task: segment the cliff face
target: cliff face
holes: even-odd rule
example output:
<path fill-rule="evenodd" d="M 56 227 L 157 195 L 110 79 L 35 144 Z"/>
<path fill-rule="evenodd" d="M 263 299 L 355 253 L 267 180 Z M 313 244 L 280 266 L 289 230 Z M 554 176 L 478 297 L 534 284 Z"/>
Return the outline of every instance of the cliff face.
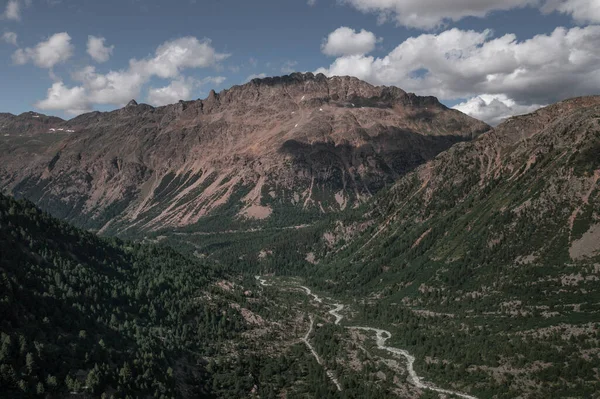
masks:
<path fill-rule="evenodd" d="M 68 121 L 50 119 L 41 128 L 37 126 L 0 140 L 0 183 L 5 191 L 29 198 L 45 209 L 87 228 L 118 232 L 130 229 L 146 230 L 193 225 L 213 214 L 227 215 L 229 222 L 284 219 L 290 215 L 298 220 L 355 206 L 398 178 L 458 142 L 472 139 L 490 128 L 485 124 L 444 106 L 432 97 L 419 97 L 393 87 L 376 87 L 354 78 L 295 73 L 288 76 L 255 80 L 219 93 L 211 92 L 206 100 L 190 101 L 158 108 L 134 102 L 114 112 L 85 114 Z"/>

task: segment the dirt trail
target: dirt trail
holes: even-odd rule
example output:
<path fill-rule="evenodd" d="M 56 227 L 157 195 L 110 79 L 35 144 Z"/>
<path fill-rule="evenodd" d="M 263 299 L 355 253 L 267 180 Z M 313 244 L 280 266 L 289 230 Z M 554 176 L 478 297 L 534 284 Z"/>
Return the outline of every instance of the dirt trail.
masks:
<path fill-rule="evenodd" d="M 302 340 L 306 345 L 309 349 L 317 361 L 319 365 L 324 367 L 327 374 L 330 379 L 336 386 L 338 391 L 342 391 L 341 385 L 335 376 L 333 371 L 329 370 L 323 366 L 323 362 L 322 360 L 310 342 L 309 337 L 313 330 L 314 326 L 314 320 L 312 315 L 310 315 L 310 326 L 308 331 Z"/>

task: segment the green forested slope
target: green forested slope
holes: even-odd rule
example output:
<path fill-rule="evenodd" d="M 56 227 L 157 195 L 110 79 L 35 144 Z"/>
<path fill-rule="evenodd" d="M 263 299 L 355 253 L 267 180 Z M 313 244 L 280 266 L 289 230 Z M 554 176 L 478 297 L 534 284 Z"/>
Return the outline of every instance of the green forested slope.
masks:
<path fill-rule="evenodd" d="M 203 365 L 198 363 L 199 354 L 206 353 L 214 343 L 240 330 L 243 324 L 238 312 L 197 300 L 196 296 L 214 277 L 213 270 L 165 248 L 126 244 L 118 240 L 103 240 L 58 221 L 41 212 L 31 204 L 0 196 L 0 375 L 1 395 L 8 397 L 29 397 L 36 394 L 55 393 L 61 396 L 66 392 L 117 393 L 118 398 L 126 394 L 173 397 L 207 392 Z"/>
<path fill-rule="evenodd" d="M 309 329 L 304 296 L 294 293 L 283 296 L 277 293 L 262 295 L 253 278 L 223 277 L 227 273 L 215 263 L 205 263 L 184 256 L 168 248 L 101 238 L 73 227 L 42 212 L 31 203 L 0 195 L 0 398 L 50 397 L 163 398 L 232 398 L 249 397 L 276 398 L 282 395 L 291 398 L 379 398 L 384 391 L 353 371 L 343 376 L 348 385 L 342 397 L 300 339 Z"/>

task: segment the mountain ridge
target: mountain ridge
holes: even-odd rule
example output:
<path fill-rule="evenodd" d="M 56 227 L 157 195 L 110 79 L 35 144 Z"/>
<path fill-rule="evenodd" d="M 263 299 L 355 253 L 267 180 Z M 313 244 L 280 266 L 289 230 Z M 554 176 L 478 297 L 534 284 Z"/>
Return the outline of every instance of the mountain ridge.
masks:
<path fill-rule="evenodd" d="M 0 170 L 0 184 L 4 190 L 31 199 L 44 209 L 76 223 L 79 215 L 85 215 L 80 226 L 103 231 L 133 229 L 148 230 L 164 225 L 178 227 L 192 225 L 216 212 L 228 212 L 231 224 L 283 219 L 291 212 L 297 220 L 308 219 L 358 205 L 403 174 L 459 141 L 468 140 L 489 129 L 485 124 L 444 106 L 432 97 L 419 97 L 396 88 L 376 87 L 354 78 L 295 73 L 284 77 L 260 79 L 217 93 L 212 91 L 205 100 L 191 101 L 155 108 L 142 103 L 106 113 L 95 112 L 81 115 L 65 122 L 62 128 L 73 132 L 45 146 L 30 149 L 14 140 L 5 140 L 5 167 Z M 20 159 L 29 157 L 34 161 L 23 169 Z"/>

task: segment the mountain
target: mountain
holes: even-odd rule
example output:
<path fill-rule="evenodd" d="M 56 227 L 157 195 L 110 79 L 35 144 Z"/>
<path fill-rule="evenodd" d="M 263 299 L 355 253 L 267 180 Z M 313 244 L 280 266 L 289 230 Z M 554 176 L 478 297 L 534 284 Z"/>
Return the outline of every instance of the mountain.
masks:
<path fill-rule="evenodd" d="M 391 261 L 397 255 L 428 258 L 437 262 L 464 262 L 464 258 L 480 263 L 501 256 L 508 264 L 523 263 L 563 264 L 580 261 L 588 262 L 600 255 L 600 241 L 593 238 L 597 233 L 600 169 L 600 96 L 571 99 L 539 110 L 531 114 L 512 118 L 471 142 L 458 144 L 402 178 L 388 191 L 377 197 L 365 215 L 370 221 L 367 234 L 360 238 L 360 251 L 351 253 L 353 257 L 371 259 L 372 253 L 393 246 L 395 254 L 383 262 Z"/>
<path fill-rule="evenodd" d="M 469 142 L 461 142 L 403 176 L 391 187 L 383 190 L 359 208 L 347 210 L 319 222 L 290 229 L 239 230 L 209 234 L 193 232 L 157 232 L 169 244 L 247 272 L 303 277 L 306 285 L 344 302 L 349 323 L 387 329 L 394 335 L 386 345 L 407 349 L 416 359 L 414 368 L 427 381 L 480 398 L 597 398 L 600 351 L 600 285 L 600 96 L 570 99 L 509 120 Z"/>
<path fill-rule="evenodd" d="M 242 225 L 270 224 L 279 226 L 304 223 L 330 213 L 357 206 L 401 176 L 458 142 L 472 139 L 488 129 L 487 125 L 442 105 L 434 97 L 419 97 L 393 87 L 376 87 L 354 78 L 295 73 L 288 76 L 255 80 L 219 93 L 212 91 L 206 100 L 189 101 L 157 108 L 133 101 L 123 108 L 109 113 L 92 112 L 67 121 L 54 120 L 43 126 L 21 124 L 17 131 L 28 137 L 3 136 L 0 142 L 0 185 L 5 192 L 30 199 L 53 214 L 83 227 L 109 233 L 147 232 L 167 227 L 188 227 L 213 230 Z M 49 136 L 45 128 L 55 130 Z"/>
<path fill-rule="evenodd" d="M 320 265 L 312 271 L 312 282 L 331 292 L 367 298 L 369 306 L 361 312 L 368 321 L 395 325 L 400 336 L 396 343 L 428 361 L 416 367 L 436 381 L 444 381 L 484 397 L 594 397 L 600 387 L 598 383 L 600 288 L 600 96 L 571 99 L 539 110 L 531 114 L 511 118 L 493 130 L 468 143 L 460 143 L 400 179 L 390 190 L 383 193 L 356 217 L 338 221 L 321 235 L 325 244 L 314 258 Z"/>
<path fill-rule="evenodd" d="M 51 133 L 56 132 L 56 128 L 61 128 L 64 122 L 65 121 L 60 118 L 41 114 L 33 112 L 27 112 L 17 116 L 9 113 L 0 113 L 0 136 L 4 137 L 17 136 L 30 136 L 40 134 Z"/>

